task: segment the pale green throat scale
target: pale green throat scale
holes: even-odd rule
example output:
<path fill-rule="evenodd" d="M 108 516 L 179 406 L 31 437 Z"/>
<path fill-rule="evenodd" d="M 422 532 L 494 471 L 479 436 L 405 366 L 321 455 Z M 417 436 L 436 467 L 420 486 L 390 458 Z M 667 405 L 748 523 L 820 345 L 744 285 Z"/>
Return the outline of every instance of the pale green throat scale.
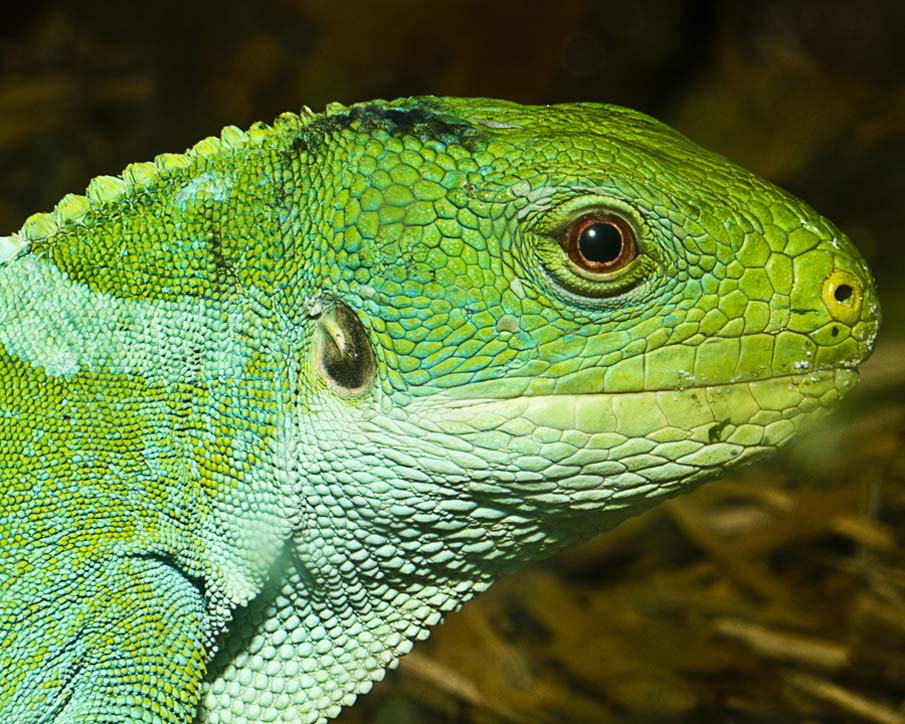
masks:
<path fill-rule="evenodd" d="M 131 165 L 118 177 L 102 176 L 0 241 L 0 723 L 323 723 L 349 705 L 448 613 L 510 571 L 589 537 L 662 500 L 775 449 L 852 389 L 878 332 L 879 305 L 871 272 L 845 235 L 804 203 L 638 112 L 594 104 L 525 107 L 503 101 L 427 97 L 283 114 L 271 126 L 229 127 L 187 151 Z"/>

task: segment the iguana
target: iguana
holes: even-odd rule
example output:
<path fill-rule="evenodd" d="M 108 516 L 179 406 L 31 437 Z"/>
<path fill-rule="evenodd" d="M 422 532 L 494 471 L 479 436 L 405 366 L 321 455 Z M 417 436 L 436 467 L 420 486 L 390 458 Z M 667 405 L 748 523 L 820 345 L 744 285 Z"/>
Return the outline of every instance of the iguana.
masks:
<path fill-rule="evenodd" d="M 423 97 L 283 114 L 271 126 L 229 127 L 186 152 L 128 166 L 120 177 L 102 176 L 0 241 L 0 721 L 21 724 L 91 722 L 324 722 L 366 690 L 441 618 L 506 573 L 605 529 L 663 499 L 777 447 L 851 389 L 877 334 L 880 310 L 870 271 L 847 238 L 805 204 L 638 112 L 595 104 L 525 107 L 504 101 Z"/>

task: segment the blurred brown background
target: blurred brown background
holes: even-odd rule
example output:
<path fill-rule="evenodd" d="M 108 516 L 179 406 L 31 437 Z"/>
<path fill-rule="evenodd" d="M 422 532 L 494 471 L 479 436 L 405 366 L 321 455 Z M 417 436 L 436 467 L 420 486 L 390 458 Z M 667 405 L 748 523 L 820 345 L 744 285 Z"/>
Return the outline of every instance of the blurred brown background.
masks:
<path fill-rule="evenodd" d="M 30 212 L 48 210 L 68 191 L 82 192 L 90 178 L 167 151 L 180 151 L 227 124 L 246 125 L 302 106 L 422 93 L 499 96 L 529 103 L 583 100 L 620 103 L 643 110 L 810 201 L 851 236 L 876 270 L 886 317 L 877 353 L 864 369 L 864 383 L 835 417 L 775 460 L 660 507 L 575 551 L 507 579 L 455 616 L 370 695 L 342 716 L 344 724 L 669 722 L 905 722 L 905 283 L 905 2 L 605 2 L 562 0 L 558 3 L 386 0 L 356 3 L 307 0 L 160 2 L 12 2 L 0 6 L 0 232 L 15 231 Z"/>

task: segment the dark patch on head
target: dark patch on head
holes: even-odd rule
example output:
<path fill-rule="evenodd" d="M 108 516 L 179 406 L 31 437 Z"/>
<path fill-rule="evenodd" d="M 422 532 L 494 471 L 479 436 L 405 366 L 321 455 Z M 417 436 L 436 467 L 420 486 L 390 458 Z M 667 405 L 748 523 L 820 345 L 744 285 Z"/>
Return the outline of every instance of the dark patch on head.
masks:
<path fill-rule="evenodd" d="M 215 270 L 218 276 L 227 276 L 231 271 L 231 267 L 223 252 L 221 236 L 217 232 L 213 232 L 208 239 L 208 247 L 210 251 Z"/>
<path fill-rule="evenodd" d="M 446 145 L 459 144 L 472 152 L 485 141 L 486 133 L 473 123 L 433 111 L 428 107 L 406 108 L 394 108 L 375 104 L 354 106 L 345 112 L 320 118 L 302 130 L 303 142 L 307 147 L 316 145 L 318 141 L 334 132 L 349 129 L 369 134 L 382 130 L 392 136 L 414 136 L 423 142 L 438 141 Z"/>
<path fill-rule="evenodd" d="M 211 280 L 213 283 L 224 286 L 231 286 L 237 288 L 241 286 L 236 269 L 233 264 L 227 256 L 223 247 L 221 234 L 217 231 L 213 231 L 207 239 L 207 246 L 213 266 L 213 274 Z"/>
<path fill-rule="evenodd" d="M 711 445 L 720 441 L 721 441 L 722 435 L 724 431 L 730 423 L 730 420 L 726 419 L 712 425 L 708 431 L 708 440 Z"/>

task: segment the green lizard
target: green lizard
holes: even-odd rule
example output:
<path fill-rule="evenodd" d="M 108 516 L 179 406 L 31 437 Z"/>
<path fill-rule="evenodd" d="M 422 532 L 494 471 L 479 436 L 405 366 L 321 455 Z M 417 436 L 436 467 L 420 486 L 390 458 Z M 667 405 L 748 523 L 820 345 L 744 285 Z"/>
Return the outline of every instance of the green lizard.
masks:
<path fill-rule="evenodd" d="M 414 98 L 282 115 L 272 127 L 228 128 L 182 155 L 167 154 L 91 182 L 85 196 L 70 195 L 0 244 L 0 722 L 324 722 L 363 692 L 448 613 L 507 572 L 612 526 L 643 508 L 777 447 L 851 389 L 876 337 L 880 312 L 870 271 L 847 238 L 808 206 L 639 113 L 593 104 L 523 107 L 501 100 Z"/>

